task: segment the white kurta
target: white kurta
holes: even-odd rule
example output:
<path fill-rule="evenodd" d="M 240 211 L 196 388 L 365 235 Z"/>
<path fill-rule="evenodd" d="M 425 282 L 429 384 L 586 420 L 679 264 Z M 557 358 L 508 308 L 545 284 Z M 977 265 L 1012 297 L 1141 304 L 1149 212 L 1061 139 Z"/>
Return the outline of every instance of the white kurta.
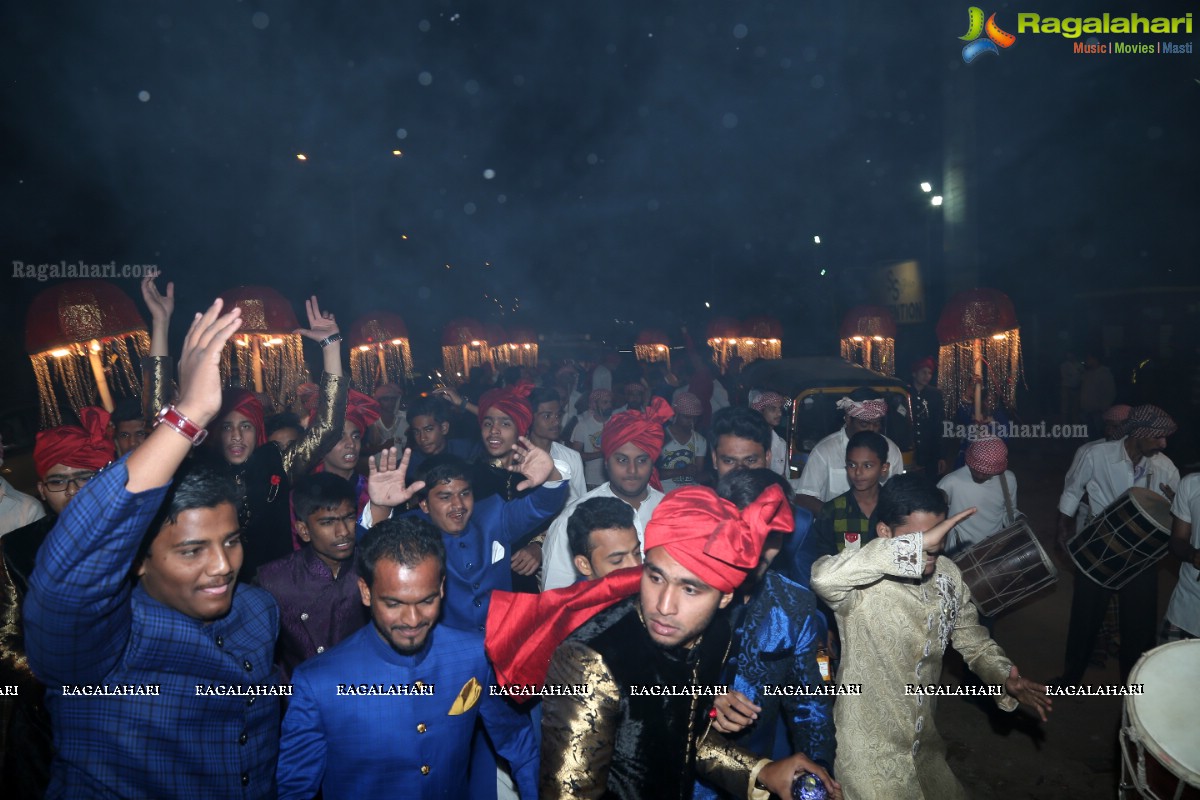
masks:
<path fill-rule="evenodd" d="M 1200 636 L 1200 571 L 1186 561 L 1180 565 L 1178 582 L 1172 594 L 1166 613 L 1166 620 L 1195 636 Z M 1191 525 L 1190 545 L 1200 548 L 1200 474 L 1191 474 L 1180 482 L 1171 509 L 1172 514 L 1180 520 Z"/>
<path fill-rule="evenodd" d="M 812 450 L 799 480 L 793 484 L 797 493 L 813 496 L 826 503 L 850 489 L 845 469 L 847 445 L 849 438 L 844 427 L 821 440 Z M 888 446 L 889 477 L 904 473 L 903 456 L 898 446 L 885 436 Z"/>
<path fill-rule="evenodd" d="M 787 450 L 787 443 L 772 429 L 769 469 L 784 477 L 788 477 Z"/>
<path fill-rule="evenodd" d="M 0 536 L 12 531 L 30 524 L 44 517 L 45 511 L 41 502 L 31 496 L 18 491 L 2 477 L 0 477 Z"/>
<path fill-rule="evenodd" d="M 838 743 L 835 770 L 846 800 L 949 800 L 967 797 L 945 760 L 945 745 L 935 727 L 936 696 L 906 695 L 906 686 L 939 684 L 942 671 L 942 655 L 950 643 L 986 685 L 1003 685 L 1013 664 L 980 624 L 968 590 L 957 567 L 947 558 L 939 556 L 933 576 L 921 579 L 925 559 L 920 532 L 897 537 L 875 539 L 859 549 L 821 558 L 813 565 L 811 586 L 836 612 L 843 645 L 843 659 L 838 684 L 861 686 L 861 695 L 839 696 L 833 711 Z M 1001 708 L 1012 711 L 1019 703 L 1005 694 L 997 699 Z"/>
<path fill-rule="evenodd" d="M 579 500 L 587 492 L 584 474 L 584 467 L 580 453 L 572 448 L 556 441 L 551 443 L 550 451 L 552 458 L 570 465 L 572 472 L 568 482 L 569 486 L 568 504 Z"/>
<path fill-rule="evenodd" d="M 999 476 L 993 476 L 982 483 L 975 483 L 967 466 L 949 473 L 938 482 L 938 488 L 946 493 L 949 503 L 948 517 L 972 507 L 978 508 L 976 513 L 956 525 L 947 538 L 946 553 L 951 556 L 995 534 L 1011 524 L 1004 500 L 1003 490 Z M 1004 474 L 1007 481 L 1015 516 L 1017 505 L 1017 484 L 1014 474 L 1007 470 Z"/>
<path fill-rule="evenodd" d="M 1124 439 L 1094 445 L 1082 452 L 1078 462 L 1067 475 L 1058 508 L 1066 516 L 1073 517 L 1085 492 L 1094 517 L 1103 512 L 1125 491 L 1136 485 L 1163 494 L 1162 484 L 1174 490 L 1179 482 L 1179 472 L 1171 460 L 1161 453 L 1146 458 L 1135 468 L 1124 447 Z M 1143 472 L 1139 475 L 1138 470 L 1143 468 Z"/>
<path fill-rule="evenodd" d="M 595 497 L 617 497 L 611 490 L 609 482 L 605 483 L 584 495 L 579 501 L 568 504 L 552 522 L 543 545 L 543 563 L 539 586 L 543 591 L 572 585 L 578 578 L 571 555 L 567 529 L 567 521 L 579 503 Z M 647 486 L 647 496 L 635 510 L 634 521 L 640 544 L 644 544 L 645 527 L 658 503 L 663 499 L 664 493 Z"/>

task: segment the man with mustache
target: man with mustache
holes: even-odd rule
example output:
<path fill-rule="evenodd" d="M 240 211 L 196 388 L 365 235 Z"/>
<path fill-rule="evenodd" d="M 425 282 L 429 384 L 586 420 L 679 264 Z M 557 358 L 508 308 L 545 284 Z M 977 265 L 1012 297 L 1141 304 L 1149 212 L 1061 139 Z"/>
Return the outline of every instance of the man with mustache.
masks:
<path fill-rule="evenodd" d="M 1085 492 L 1092 517 L 1102 513 L 1127 490 L 1134 486 L 1147 488 L 1173 499 L 1180 478 L 1178 469 L 1163 452 L 1167 440 L 1177 429 L 1175 422 L 1164 410 L 1152 405 L 1141 405 L 1132 409 L 1126 422 L 1124 438 L 1094 445 L 1084 452 L 1067 477 L 1058 507 L 1060 542 L 1065 543 L 1076 531 L 1075 515 Z M 1134 577 L 1116 592 L 1118 598 L 1121 677 L 1124 681 L 1142 653 L 1156 645 L 1157 593 L 1157 569 L 1152 566 Z M 1065 653 L 1064 674 L 1053 682 L 1077 686 L 1087 669 L 1097 635 L 1113 593 L 1083 573 L 1075 577 Z"/>
<path fill-rule="evenodd" d="M 280 800 L 309 800 L 320 790 L 326 800 L 391 797 L 471 798 L 467 769 L 476 722 L 481 722 L 499 753 L 509 761 L 521 798 L 537 798 L 537 740 L 529 717 L 514 710 L 490 690 L 494 682 L 479 633 L 460 630 L 438 622 L 445 590 L 446 554 L 441 533 L 425 519 L 405 517 L 383 521 L 364 536 L 359 546 L 358 565 L 361 602 L 370 609 L 371 623 L 324 654 L 299 666 L 294 675 L 294 692 L 284 720 L 277 774 Z"/>
<path fill-rule="evenodd" d="M 575 582 L 577 577 L 571 554 L 568 531 L 568 521 L 579 503 L 597 497 L 616 497 L 635 510 L 635 524 L 640 540 L 653 511 L 664 495 L 655 470 L 655 463 L 661 453 L 664 441 L 663 425 L 673 414 L 670 405 L 661 398 L 654 398 L 645 412 L 629 411 L 612 415 L 603 426 L 600 454 L 603 458 L 608 481 L 591 490 L 578 501 L 566 506 L 550 526 L 545 543 L 545 558 L 541 579 L 542 590 L 565 587 Z"/>
<path fill-rule="evenodd" d="M 221 407 L 220 361 L 223 347 L 240 325 L 240 308 L 223 314 L 219 299 L 190 325 L 179 362 L 179 400 L 165 408 L 158 425 L 142 445 L 91 479 L 67 505 L 38 554 L 24 608 L 26 644 L 31 670 L 46 686 L 56 751 L 51 770 L 49 797 L 269 798 L 275 795 L 274 768 L 278 747 L 279 704 L 272 655 L 278 628 L 278 609 L 267 592 L 237 583 L 242 553 L 234 484 L 196 459 L 182 466 Z"/>

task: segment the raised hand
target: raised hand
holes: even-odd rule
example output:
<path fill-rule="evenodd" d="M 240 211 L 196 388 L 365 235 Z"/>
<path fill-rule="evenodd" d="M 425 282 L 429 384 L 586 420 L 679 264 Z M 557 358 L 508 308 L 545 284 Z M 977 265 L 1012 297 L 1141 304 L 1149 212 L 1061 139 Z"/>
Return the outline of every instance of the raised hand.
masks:
<path fill-rule="evenodd" d="M 143 277 L 141 284 L 142 296 L 150 312 L 153 323 L 164 323 L 169 321 L 174 311 L 174 282 L 167 282 L 165 295 L 159 292 L 155 282 L 158 272 Z"/>
<path fill-rule="evenodd" d="M 1010 674 L 1004 685 L 1007 692 L 1022 704 L 1032 707 L 1038 714 L 1043 722 L 1048 720 L 1047 714 L 1051 710 L 1052 702 L 1046 693 L 1046 686 L 1021 677 L 1017 668 L 1014 664 L 1010 670 Z"/>
<path fill-rule="evenodd" d="M 521 436 L 513 446 L 514 456 L 507 470 L 523 475 L 526 479 L 515 487 L 517 491 L 522 491 L 539 486 L 554 476 L 555 481 L 561 479 L 549 453 L 533 445 L 527 437 Z"/>
<path fill-rule="evenodd" d="M 222 399 L 222 389 L 219 366 L 224 346 L 241 324 L 240 309 L 236 308 L 222 315 L 222 301 L 218 299 L 202 314 L 196 314 L 184 340 L 182 353 L 179 359 L 179 399 L 175 404 L 176 412 L 202 428 L 208 426 L 219 411 Z M 193 445 L 190 435 L 181 436 L 174 424 L 159 424 L 144 443 L 126 457 L 126 490 L 135 493 L 166 485 L 191 450 Z"/>
<path fill-rule="evenodd" d="M 940 545 L 951 530 L 960 522 L 976 513 L 977 508 L 972 507 L 966 510 L 946 519 L 923 533 L 922 546 L 928 552 L 937 552 Z"/>
<path fill-rule="evenodd" d="M 442 397 L 456 407 L 462 407 L 462 397 L 456 390 L 450 387 L 441 387 L 436 389 L 431 393 L 435 396 Z"/>
<path fill-rule="evenodd" d="M 331 312 L 321 312 L 316 295 L 306 300 L 306 310 L 309 324 L 309 328 L 297 328 L 294 333 L 318 342 L 340 332 L 334 316 Z"/>
<path fill-rule="evenodd" d="M 393 446 L 383 450 L 374 457 L 369 459 L 368 494 L 373 505 L 385 508 L 393 508 L 404 505 L 426 485 L 422 480 L 407 485 L 406 478 L 411 452 L 409 448 L 404 449 L 402 457 L 397 461 L 397 448 Z"/>
<path fill-rule="evenodd" d="M 185 337 L 182 352 L 178 362 L 179 380 L 179 399 L 176 405 L 180 413 L 202 427 L 206 426 L 219 412 L 222 400 L 222 387 L 219 366 L 224 346 L 241 324 L 241 310 L 236 307 L 222 315 L 222 300 L 218 298 L 203 314 L 197 313 Z"/>

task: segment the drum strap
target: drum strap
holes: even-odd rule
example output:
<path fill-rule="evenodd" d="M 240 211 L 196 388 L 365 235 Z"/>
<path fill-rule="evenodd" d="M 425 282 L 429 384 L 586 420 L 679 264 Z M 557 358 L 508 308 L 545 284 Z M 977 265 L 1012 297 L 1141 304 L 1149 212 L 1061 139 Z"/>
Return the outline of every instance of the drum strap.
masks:
<path fill-rule="evenodd" d="M 1005 524 L 1006 526 L 1011 525 L 1015 522 L 1015 514 L 1012 502 L 1010 489 L 1007 482 L 1005 472 L 1000 472 L 999 477 L 1004 499 L 1007 517 Z"/>

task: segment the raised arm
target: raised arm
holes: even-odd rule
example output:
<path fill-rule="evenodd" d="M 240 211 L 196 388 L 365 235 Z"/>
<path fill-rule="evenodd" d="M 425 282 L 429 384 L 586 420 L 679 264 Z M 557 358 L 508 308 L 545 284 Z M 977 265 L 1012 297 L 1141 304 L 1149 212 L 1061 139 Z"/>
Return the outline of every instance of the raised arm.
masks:
<path fill-rule="evenodd" d="M 174 473 L 193 447 L 192 441 L 169 423 L 158 425 L 141 446 L 88 483 L 67 506 L 39 552 L 25 606 L 26 646 L 33 672 L 46 684 L 95 682 L 110 671 L 123 651 L 130 632 L 129 574 L 144 534 L 156 513 Z M 180 398 L 176 413 L 203 430 L 219 410 L 221 399 L 219 364 L 222 347 L 241 323 L 238 310 L 222 315 L 219 299 L 203 315 L 197 314 L 185 339 L 180 365 Z"/>
<path fill-rule="evenodd" d="M 305 473 L 319 454 L 336 443 L 341 436 L 345 418 L 347 390 L 343 374 L 340 331 L 333 313 L 321 311 L 317 298 L 313 295 L 305 304 L 310 327 L 297 329 L 295 333 L 318 343 L 322 351 L 323 367 L 317 411 L 303 437 L 282 452 L 283 465 L 290 478 L 294 479 Z"/>
<path fill-rule="evenodd" d="M 397 461 L 397 447 L 390 447 L 383 450 L 375 456 L 368 459 L 369 472 L 368 489 L 370 501 L 361 521 L 367 529 L 390 517 L 394 509 L 403 506 L 426 485 L 423 481 L 406 482 L 411 449 L 405 448 L 401 457 Z"/>
<path fill-rule="evenodd" d="M 156 275 L 147 275 L 141 282 L 142 295 L 152 318 L 150 350 L 142 365 L 143 383 L 143 414 L 146 419 L 153 420 L 161 408 L 170 403 L 174 395 L 173 368 L 168 349 L 169 324 L 174 310 L 174 284 L 168 281 L 165 294 L 160 293 L 155 282 Z"/>
<path fill-rule="evenodd" d="M 928 530 L 889 538 L 879 537 L 856 551 L 845 551 L 835 557 L 827 556 L 820 559 L 813 565 L 811 589 L 835 611 L 855 597 L 855 590 L 869 585 L 887 576 L 915 579 L 922 577 L 927 553 L 937 553 L 949 532 L 960 522 L 976 512 L 976 508 L 970 508 L 944 520 Z"/>
<path fill-rule="evenodd" d="M 535 446 L 525 437 L 520 437 L 513 447 L 515 454 L 508 470 L 522 475 L 525 479 L 516 486 L 516 490 L 536 489 L 526 495 L 505 503 L 501 510 L 502 537 L 505 542 L 510 543 L 529 533 L 540 524 L 561 511 L 566 502 L 569 492 L 568 484 L 570 469 L 565 463 L 554 461 L 547 452 Z"/>

